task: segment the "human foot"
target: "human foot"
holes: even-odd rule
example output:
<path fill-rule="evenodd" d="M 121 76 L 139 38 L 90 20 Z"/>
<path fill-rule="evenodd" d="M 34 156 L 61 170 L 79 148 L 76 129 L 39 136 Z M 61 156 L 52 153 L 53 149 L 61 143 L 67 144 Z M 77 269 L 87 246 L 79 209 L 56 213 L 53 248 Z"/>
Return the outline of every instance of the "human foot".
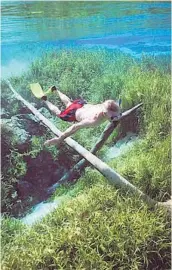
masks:
<path fill-rule="evenodd" d="M 51 92 L 57 91 L 57 90 L 56 86 L 53 86 L 49 89 L 51 89 Z"/>
<path fill-rule="evenodd" d="M 47 96 L 45 95 L 40 98 L 45 101 L 47 100 Z"/>

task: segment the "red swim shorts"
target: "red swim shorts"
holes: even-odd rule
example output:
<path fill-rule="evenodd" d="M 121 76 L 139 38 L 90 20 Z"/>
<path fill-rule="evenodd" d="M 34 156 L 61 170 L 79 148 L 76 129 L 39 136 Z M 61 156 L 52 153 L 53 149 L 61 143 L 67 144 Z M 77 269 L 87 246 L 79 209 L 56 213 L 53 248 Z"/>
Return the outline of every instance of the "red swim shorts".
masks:
<path fill-rule="evenodd" d="M 64 121 L 71 122 L 75 121 L 73 122 L 77 121 L 75 116 L 76 110 L 84 106 L 85 103 L 86 105 L 86 102 L 85 101 L 81 99 L 76 99 L 78 100 L 74 100 L 70 106 L 65 109 L 65 110 L 60 113 L 59 118 L 63 120 Z"/>

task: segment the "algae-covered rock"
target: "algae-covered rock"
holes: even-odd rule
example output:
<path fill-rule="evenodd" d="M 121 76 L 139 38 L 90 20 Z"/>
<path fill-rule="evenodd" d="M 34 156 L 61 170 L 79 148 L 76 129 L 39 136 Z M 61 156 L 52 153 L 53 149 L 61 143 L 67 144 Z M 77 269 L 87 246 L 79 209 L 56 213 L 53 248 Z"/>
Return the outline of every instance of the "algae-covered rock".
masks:
<path fill-rule="evenodd" d="M 13 116 L 9 119 L 6 118 L 1 120 L 3 125 L 7 125 L 13 132 L 14 137 L 15 135 L 15 140 L 17 145 L 21 145 L 29 142 L 32 136 L 35 135 L 40 136 L 38 135 L 43 135 L 46 130 L 44 126 L 40 121 L 38 118 L 31 114 L 18 114 L 20 115 Z"/>
<path fill-rule="evenodd" d="M 3 108 L 1 108 L 0 115 L 1 119 L 4 118 L 9 117 L 9 115 L 7 111 Z"/>
<path fill-rule="evenodd" d="M 3 119 L 1 120 L 3 125 L 7 125 L 8 127 L 12 129 L 13 133 L 13 134 L 15 137 L 16 142 L 20 145 L 26 143 L 31 137 L 31 135 L 24 129 L 23 124 L 23 120 L 22 120 L 15 116 L 14 116 L 9 119 Z"/>

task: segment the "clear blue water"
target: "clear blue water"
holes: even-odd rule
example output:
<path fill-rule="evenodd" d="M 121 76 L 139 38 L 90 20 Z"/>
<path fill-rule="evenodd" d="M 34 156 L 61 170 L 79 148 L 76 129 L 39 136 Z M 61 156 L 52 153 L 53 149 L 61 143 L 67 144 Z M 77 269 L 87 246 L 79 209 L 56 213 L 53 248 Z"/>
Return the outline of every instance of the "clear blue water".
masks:
<path fill-rule="evenodd" d="M 38 204 L 33 208 L 31 213 L 26 215 L 25 217 L 21 219 L 22 222 L 27 225 L 32 225 L 38 222 L 48 214 L 50 213 L 58 207 L 64 200 L 62 197 L 57 200 L 55 200 L 52 202 L 42 202 Z"/>
<path fill-rule="evenodd" d="M 74 48 L 79 49 L 83 48 L 87 49 L 104 48 L 111 50 L 119 49 L 136 57 L 140 57 L 143 53 L 150 54 L 170 54 L 171 36 L 170 37 L 171 17 L 170 2 L 102 2 L 98 1 L 94 2 L 66 2 L 44 1 L 2 1 L 1 5 L 2 9 L 1 30 L 1 49 L 2 57 L 1 61 L 2 69 L 2 77 L 6 77 L 12 74 L 19 75 L 23 70 L 27 70 L 28 65 L 36 58 L 41 56 L 45 52 L 54 50 Z"/>

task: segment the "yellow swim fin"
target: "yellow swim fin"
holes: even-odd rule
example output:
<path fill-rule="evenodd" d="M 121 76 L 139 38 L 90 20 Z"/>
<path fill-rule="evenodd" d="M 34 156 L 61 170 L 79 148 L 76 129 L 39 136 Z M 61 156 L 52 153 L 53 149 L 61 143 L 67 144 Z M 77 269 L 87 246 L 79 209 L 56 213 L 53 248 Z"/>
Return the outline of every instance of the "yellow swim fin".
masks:
<path fill-rule="evenodd" d="M 30 87 L 32 92 L 34 96 L 38 98 L 42 98 L 45 94 L 43 91 L 43 90 L 40 84 L 38 83 L 32 83 L 34 84 L 30 84 Z"/>

